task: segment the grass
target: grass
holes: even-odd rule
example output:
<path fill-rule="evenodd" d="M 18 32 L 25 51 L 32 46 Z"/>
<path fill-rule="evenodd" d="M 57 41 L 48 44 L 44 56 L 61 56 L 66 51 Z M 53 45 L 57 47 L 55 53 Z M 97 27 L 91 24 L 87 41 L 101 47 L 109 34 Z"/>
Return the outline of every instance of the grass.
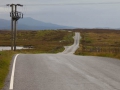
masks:
<path fill-rule="evenodd" d="M 82 29 L 80 30 L 76 30 L 81 33 L 82 39 L 80 41 L 80 47 L 76 52 L 77 55 L 85 55 L 100 56 L 109 57 L 116 58 L 120 59 L 120 37 L 119 39 L 120 34 L 120 30 L 115 30 L 99 29 L 87 29 L 89 30 L 85 29 L 86 30 Z"/>
<path fill-rule="evenodd" d="M 55 31 L 55 30 L 35 31 L 18 31 L 17 34 L 17 46 L 22 46 L 27 47 L 32 46 L 35 48 L 31 49 L 22 50 L 12 51 L 0 51 L 0 88 L 1 90 L 4 85 L 4 82 L 7 75 L 9 71 L 9 66 L 13 56 L 14 55 L 18 53 L 35 53 L 33 54 L 40 53 L 56 53 L 61 52 L 64 50 L 63 46 L 67 46 L 73 44 L 73 38 L 74 34 L 73 32 L 80 32 L 82 37 L 82 38 L 80 41 L 80 48 L 74 53 L 77 55 L 87 55 L 98 56 L 111 57 L 120 59 L 120 40 L 119 35 L 120 37 L 120 31 L 118 30 L 97 29 L 76 29 L 72 32 L 68 32 L 68 30 L 59 30 Z M 0 46 L 10 46 L 11 44 L 11 35 L 10 37 L 11 32 L 9 31 L 1 30 L 0 33 Z"/>
<path fill-rule="evenodd" d="M 72 33 L 74 32 L 70 32 L 61 30 L 44 30 L 42 31 L 18 31 L 17 34 L 17 40 L 16 45 L 19 46 L 30 47 L 30 46 L 34 47 L 34 51 L 32 48 L 32 50 L 28 50 L 28 51 L 41 52 L 51 53 L 52 50 L 52 53 L 56 53 L 63 50 L 64 49 L 63 46 L 70 45 L 73 43 L 73 38 L 72 38 L 74 34 Z M 0 31 L 0 38 L 1 38 L 0 42 L 0 46 L 10 46 L 11 44 L 11 35 L 10 37 L 11 32 L 9 31 Z"/>
<path fill-rule="evenodd" d="M 7 73 L 8 75 L 9 67 L 10 63 L 12 59 L 12 57 L 15 53 L 16 52 L 9 51 L 5 52 L 7 51 L 3 51 L 1 52 L 0 50 L 0 88 L 1 90 L 4 85 L 4 83 Z"/>
<path fill-rule="evenodd" d="M 42 31 L 18 31 L 17 34 L 17 43 L 16 41 L 17 46 L 22 46 L 27 47 L 31 46 L 35 48 L 31 49 L 22 50 L 12 51 L 0 51 L 0 89 L 2 89 L 3 88 L 5 79 L 8 74 L 9 70 L 9 66 L 13 56 L 14 55 L 18 53 L 34 53 L 32 54 L 41 53 L 55 53 L 62 52 L 64 50 L 64 46 L 70 45 L 73 44 L 73 38 L 71 38 L 75 35 L 74 34 L 73 32 L 69 32 L 66 30 L 46 30 Z M 1 30 L 0 33 L 0 46 L 10 46 L 11 44 L 11 35 L 10 37 L 11 32 L 9 31 Z"/>

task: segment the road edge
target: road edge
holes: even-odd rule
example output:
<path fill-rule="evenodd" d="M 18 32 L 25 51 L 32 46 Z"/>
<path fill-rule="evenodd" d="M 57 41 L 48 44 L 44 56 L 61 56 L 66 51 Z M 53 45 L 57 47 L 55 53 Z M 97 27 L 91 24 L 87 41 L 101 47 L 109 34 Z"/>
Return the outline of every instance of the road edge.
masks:
<path fill-rule="evenodd" d="M 19 54 L 15 54 L 12 58 L 9 68 L 9 71 L 7 76 L 5 80 L 4 87 L 0 90 L 10 90 L 9 87 L 10 89 L 10 85 L 11 77 L 12 73 L 13 65 L 16 55 L 20 55 Z"/>
<path fill-rule="evenodd" d="M 10 82 L 10 85 L 9 90 L 13 90 L 14 78 L 15 70 L 16 60 L 19 55 L 20 54 L 17 54 L 14 59 L 12 70 Z"/>

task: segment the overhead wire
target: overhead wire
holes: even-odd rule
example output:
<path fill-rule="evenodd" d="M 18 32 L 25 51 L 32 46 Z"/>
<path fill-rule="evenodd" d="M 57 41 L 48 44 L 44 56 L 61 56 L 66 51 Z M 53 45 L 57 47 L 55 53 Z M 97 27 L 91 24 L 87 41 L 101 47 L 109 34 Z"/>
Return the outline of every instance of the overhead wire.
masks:
<path fill-rule="evenodd" d="M 4 15 L 8 13 L 9 11 L 10 13 L 10 8 L 6 6 L 2 6 L 1 8 L 0 6 L 0 14 L 3 14 Z"/>
<path fill-rule="evenodd" d="M 42 3 L 34 4 L 25 4 L 23 5 L 30 6 L 55 6 L 68 5 L 96 5 L 109 4 L 120 4 L 120 2 L 101 2 L 97 3 L 53 3 L 55 4 L 49 3 L 51 4 L 47 3 L 49 4 L 45 3 L 47 4 Z M 0 7 L 5 6 L 7 5 L 0 5 Z"/>
<path fill-rule="evenodd" d="M 120 4 L 120 2 L 104 2 L 102 3 L 62 3 L 50 4 L 24 4 L 27 6 L 63 6 L 66 5 L 64 6 L 71 5 L 97 5 L 110 4 Z"/>
<path fill-rule="evenodd" d="M 48 3 L 44 4 L 45 3 L 41 4 L 43 3 L 33 4 L 23 4 L 23 8 L 20 9 L 20 11 L 21 11 L 25 14 L 27 14 L 28 8 L 28 7 L 32 6 L 36 7 L 34 6 L 65 6 L 78 5 L 109 5 L 120 4 L 120 2 L 102 2 L 98 3 L 57 3 L 51 4 L 53 3 L 49 4 L 50 3 L 46 4 Z M 6 12 L 10 11 L 10 8 L 8 6 L 4 5 L 0 5 L 0 8 L 4 8 L 4 12 Z M 0 10 L 0 12 L 1 12 L 1 11 Z M 2 10 L 2 12 L 3 12 L 3 11 Z"/>

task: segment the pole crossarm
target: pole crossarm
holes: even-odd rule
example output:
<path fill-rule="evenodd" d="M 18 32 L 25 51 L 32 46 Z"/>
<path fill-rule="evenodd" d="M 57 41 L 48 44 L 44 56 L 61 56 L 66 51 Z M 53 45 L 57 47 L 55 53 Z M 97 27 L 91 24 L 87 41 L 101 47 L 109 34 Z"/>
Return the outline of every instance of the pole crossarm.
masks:
<path fill-rule="evenodd" d="M 11 6 L 9 7 L 13 6 L 17 5 L 15 6 L 19 6 L 23 7 L 23 5 L 19 4 L 6 4 L 6 6 Z"/>
<path fill-rule="evenodd" d="M 13 8 L 14 8 L 10 13 L 10 17 L 14 18 L 12 19 L 15 20 L 16 20 L 16 21 L 20 19 L 21 18 L 23 18 L 23 13 L 17 11 L 17 6 L 23 7 L 23 5 L 19 4 L 8 4 L 5 6 L 9 6 Z"/>

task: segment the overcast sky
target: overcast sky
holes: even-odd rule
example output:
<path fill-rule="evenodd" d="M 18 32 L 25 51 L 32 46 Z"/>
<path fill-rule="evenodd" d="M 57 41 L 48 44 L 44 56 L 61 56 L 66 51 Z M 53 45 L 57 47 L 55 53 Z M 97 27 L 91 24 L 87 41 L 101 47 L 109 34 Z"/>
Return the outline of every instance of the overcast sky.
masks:
<path fill-rule="evenodd" d="M 15 4 L 18 3 L 22 4 L 25 6 L 22 8 L 18 8 L 18 11 L 20 11 L 24 13 L 24 17 L 31 17 L 37 20 L 44 21 L 44 22 L 48 22 L 61 25 L 77 27 L 82 28 L 120 28 L 120 0 L 30 0 L 0 0 L 0 5 L 3 5 L 15 3 Z M 9 15 L 10 9 L 10 7 L 2 6 L 0 6 L 0 18 L 6 19 L 10 19 Z M 89 3 L 107 3 L 105 4 L 87 4 Z M 33 5 L 34 4 L 46 4 L 44 5 Z M 56 5 L 50 5 L 51 4 L 58 4 Z M 81 3 L 77 5 L 76 5 L 77 3 Z M 85 4 L 80 4 L 82 3 L 87 3 Z M 109 4 L 109 3 L 113 3 L 114 4 Z M 29 5 L 30 3 L 31 5 Z M 47 5 L 48 3 L 49 5 Z M 58 5 L 59 4 L 61 5 Z M 70 4 L 72 5 L 69 5 Z"/>

